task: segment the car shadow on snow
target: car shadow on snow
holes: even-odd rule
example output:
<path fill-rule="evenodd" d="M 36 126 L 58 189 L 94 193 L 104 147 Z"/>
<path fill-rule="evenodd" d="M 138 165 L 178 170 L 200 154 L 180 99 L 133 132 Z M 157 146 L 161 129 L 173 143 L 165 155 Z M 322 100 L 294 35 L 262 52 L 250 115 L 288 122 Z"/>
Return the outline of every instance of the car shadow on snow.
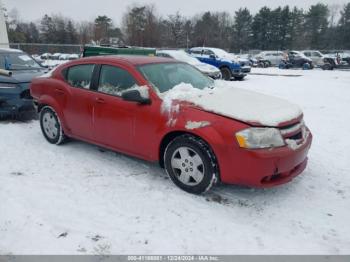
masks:
<path fill-rule="evenodd" d="M 219 183 L 208 192 L 198 196 L 187 193 L 178 188 L 173 184 L 163 168 L 161 168 L 157 162 L 150 162 L 124 154 L 81 141 L 73 139 L 70 139 L 63 145 L 59 147 L 63 149 L 66 148 L 71 151 L 77 150 L 87 154 L 95 160 L 100 161 L 102 166 L 105 162 L 109 165 L 120 165 L 126 169 L 127 173 L 121 173 L 118 175 L 130 178 L 141 179 L 146 184 L 153 190 L 166 190 L 168 194 L 176 198 L 176 195 L 182 194 L 196 201 L 204 202 L 210 204 L 221 205 L 229 207 L 244 208 L 248 208 L 259 212 L 263 212 L 265 206 L 273 205 L 276 201 L 289 201 L 289 196 L 294 195 L 299 186 L 301 179 L 298 177 L 291 182 L 287 184 L 273 188 L 267 189 L 256 189 L 240 186 L 223 184 Z M 93 176 L 103 176 L 106 174 L 91 174 L 86 177 Z M 65 149 L 62 154 L 66 154 Z M 70 152 L 69 154 L 74 154 L 74 152 Z"/>
<path fill-rule="evenodd" d="M 0 116 L 0 123 L 25 123 L 30 122 L 34 120 L 38 120 L 39 118 L 37 113 L 32 111 L 28 111 L 30 112 L 23 112 L 20 114 L 16 115 L 4 116 Z"/>

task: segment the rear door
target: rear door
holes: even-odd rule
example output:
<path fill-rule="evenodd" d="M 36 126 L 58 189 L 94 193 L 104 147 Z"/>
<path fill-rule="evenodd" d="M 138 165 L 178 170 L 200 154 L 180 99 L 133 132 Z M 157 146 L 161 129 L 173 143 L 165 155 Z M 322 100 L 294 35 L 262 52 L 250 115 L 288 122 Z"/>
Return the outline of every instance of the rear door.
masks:
<path fill-rule="evenodd" d="M 66 85 L 67 90 L 69 94 L 66 103 L 64 107 L 64 114 L 66 121 L 68 127 L 73 135 L 77 137 L 85 140 L 89 140 L 93 139 L 92 120 L 92 116 L 94 101 L 94 92 L 89 88 L 92 86 L 93 76 L 95 69 L 95 64 L 80 64 L 67 68 L 65 73 Z M 61 90 L 57 90 L 58 93 Z"/>

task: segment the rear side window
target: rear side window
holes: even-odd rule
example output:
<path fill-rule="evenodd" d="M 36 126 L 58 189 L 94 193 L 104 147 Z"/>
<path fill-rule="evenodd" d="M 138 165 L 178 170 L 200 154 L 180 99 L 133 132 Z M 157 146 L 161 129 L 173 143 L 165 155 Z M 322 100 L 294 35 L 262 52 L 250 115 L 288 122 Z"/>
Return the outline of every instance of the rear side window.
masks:
<path fill-rule="evenodd" d="M 158 55 L 156 56 L 163 57 L 171 58 L 171 56 L 167 54 L 163 53 L 159 53 L 160 54 L 156 54 Z"/>
<path fill-rule="evenodd" d="M 100 78 L 98 87 L 98 91 L 104 93 L 113 95 L 120 96 L 123 91 L 132 87 L 137 84 L 136 83 L 134 79 L 129 72 L 123 69 L 113 66 L 106 65 L 102 65 L 100 74 Z"/>
<path fill-rule="evenodd" d="M 210 50 L 204 50 L 204 55 L 214 55 L 214 52 Z"/>
<path fill-rule="evenodd" d="M 82 65 L 79 65 L 70 67 L 67 72 L 66 79 L 71 86 L 80 88 L 89 89 L 90 87 L 91 82 L 94 68 L 94 64 L 86 64 Z"/>
<path fill-rule="evenodd" d="M 202 54 L 202 50 L 194 50 L 190 52 L 193 54 L 200 54 L 198 55 Z"/>

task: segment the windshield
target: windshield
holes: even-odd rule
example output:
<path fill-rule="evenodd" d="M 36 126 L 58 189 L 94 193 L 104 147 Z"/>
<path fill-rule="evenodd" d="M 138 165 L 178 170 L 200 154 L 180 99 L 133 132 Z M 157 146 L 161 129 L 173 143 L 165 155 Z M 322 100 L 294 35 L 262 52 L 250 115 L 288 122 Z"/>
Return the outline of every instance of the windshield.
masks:
<path fill-rule="evenodd" d="M 38 69 L 42 68 L 36 61 L 26 54 L 24 53 L 6 53 L 4 54 L 0 54 L 0 68 L 7 70 L 23 70 L 34 69 Z"/>
<path fill-rule="evenodd" d="M 204 75 L 199 71 L 192 66 L 187 64 L 181 63 L 158 63 L 156 64 L 148 64 L 139 66 L 139 70 L 148 81 L 161 93 L 165 92 L 182 83 L 190 84 L 194 87 L 199 89 L 203 89 L 207 87 L 211 87 L 214 85 L 214 81 Z"/>

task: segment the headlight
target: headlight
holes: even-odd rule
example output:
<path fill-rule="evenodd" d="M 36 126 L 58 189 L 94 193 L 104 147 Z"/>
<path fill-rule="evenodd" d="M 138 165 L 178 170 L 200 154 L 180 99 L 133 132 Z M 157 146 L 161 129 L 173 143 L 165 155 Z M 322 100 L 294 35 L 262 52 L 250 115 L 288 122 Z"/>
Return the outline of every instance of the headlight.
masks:
<path fill-rule="evenodd" d="M 0 83 L 0 89 L 8 89 L 17 88 L 17 85 L 15 84 L 4 83 Z"/>
<path fill-rule="evenodd" d="M 280 147 L 285 145 L 283 138 L 279 130 L 275 128 L 249 128 L 236 133 L 236 138 L 238 143 L 240 147 L 244 148 L 253 149 L 258 149 L 276 147 Z"/>

